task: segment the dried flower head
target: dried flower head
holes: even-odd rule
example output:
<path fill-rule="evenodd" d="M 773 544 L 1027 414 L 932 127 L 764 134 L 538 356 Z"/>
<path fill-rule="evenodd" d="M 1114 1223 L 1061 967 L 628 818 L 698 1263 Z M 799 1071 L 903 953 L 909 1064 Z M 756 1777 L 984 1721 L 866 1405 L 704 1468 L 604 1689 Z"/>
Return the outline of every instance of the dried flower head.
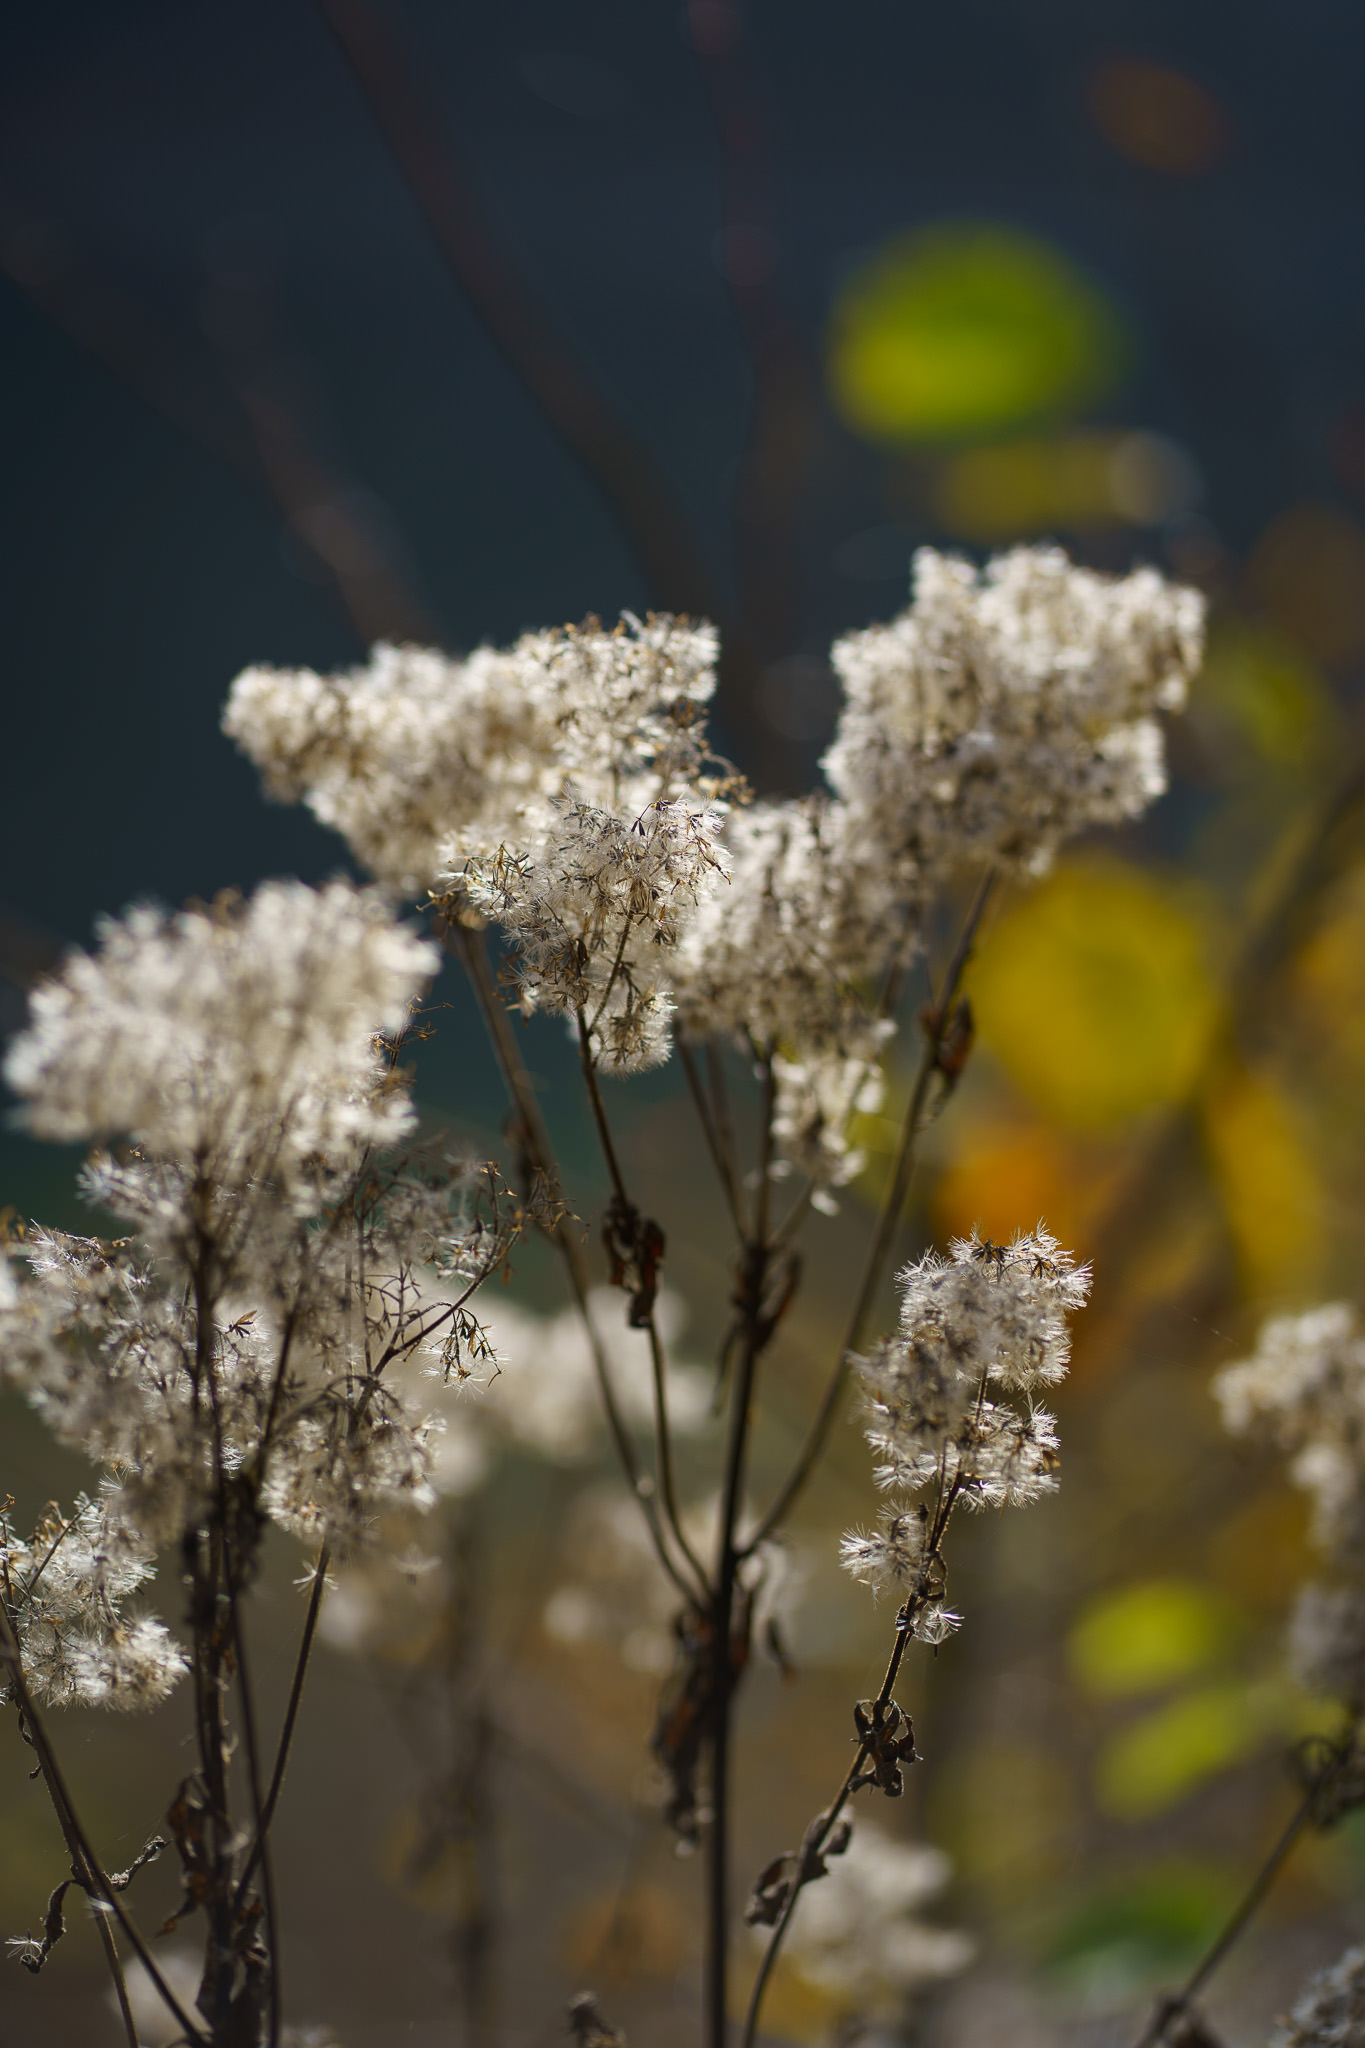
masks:
<path fill-rule="evenodd" d="M 336 881 L 319 891 L 294 882 L 267 884 L 252 899 L 169 915 L 146 907 L 104 924 L 98 954 L 77 954 L 32 996 L 30 1026 L 11 1045 L 4 1068 L 36 1136 L 57 1139 L 127 1136 L 146 1158 L 232 1200 L 258 1181 L 275 1182 L 308 1207 L 359 1145 L 393 1143 L 412 1120 L 406 1090 L 395 1086 L 374 1034 L 398 1031 L 438 960 L 434 948 L 395 922 L 376 896 Z"/>
<path fill-rule="evenodd" d="M 233 684 L 223 727 L 261 770 L 268 794 L 285 801 L 305 800 L 322 822 L 341 832 L 356 855 L 387 887 L 409 896 L 434 886 L 438 875 L 458 876 L 466 861 L 532 849 L 550 825 L 551 807 L 574 789 L 582 801 L 611 810 L 641 809 L 652 799 L 670 800 L 695 782 L 706 749 L 702 710 L 714 689 L 715 629 L 666 616 L 625 617 L 609 632 L 590 620 L 583 627 L 527 634 L 508 651 L 482 647 L 462 662 L 421 648 L 378 646 L 366 668 L 326 677 L 307 671 L 250 668 Z"/>
<path fill-rule="evenodd" d="M 1062 841 L 1089 826 L 1138 815 L 1166 786 L 1157 711 L 1179 709 L 1202 652 L 1203 600 L 1197 592 L 1168 584 L 1149 568 L 1118 580 L 1073 566 L 1059 549 L 1032 547 L 993 558 L 980 577 L 970 563 L 924 549 L 915 558 L 915 601 L 894 623 L 848 636 L 832 652 L 848 698 L 824 766 L 829 782 L 872 845 L 927 886 L 966 861 L 994 860 L 1030 873 L 1045 870 Z"/>
<path fill-rule="evenodd" d="M 1041 1226 L 1003 1246 L 975 1236 L 954 1241 L 947 1259 L 932 1251 L 901 1274 L 901 1331 L 855 1362 L 862 1381 L 868 1418 L 866 1436 L 878 1459 L 878 1484 L 903 1496 L 934 1488 L 933 1506 L 899 1507 L 870 1532 L 852 1531 L 843 1540 L 842 1561 L 855 1578 L 913 1604 L 909 1624 L 922 1640 L 937 1641 L 959 1620 L 945 1605 L 945 1585 L 934 1520 L 958 1501 L 971 1507 L 1026 1504 L 1055 1488 L 1058 1448 L 1054 1419 L 1032 1396 L 1065 1375 L 1070 1344 L 1065 1317 L 1087 1299 L 1091 1275 Z M 1024 1395 L 1024 1405 L 988 1397 L 992 1388 L 1003 1396 Z"/>

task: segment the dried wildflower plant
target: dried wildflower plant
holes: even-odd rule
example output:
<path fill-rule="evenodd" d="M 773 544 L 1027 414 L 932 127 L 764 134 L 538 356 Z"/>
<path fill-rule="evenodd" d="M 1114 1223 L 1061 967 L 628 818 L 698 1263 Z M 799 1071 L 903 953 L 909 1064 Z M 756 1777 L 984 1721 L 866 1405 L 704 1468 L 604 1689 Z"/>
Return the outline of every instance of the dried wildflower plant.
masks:
<path fill-rule="evenodd" d="M 788 1928 L 812 1979 L 868 2013 L 966 1959 L 964 1938 L 905 1919 L 943 1880 L 941 1859 L 847 1824 L 858 1791 L 897 1794 L 916 1755 L 910 1718 L 892 1696 L 907 1649 L 951 1634 L 944 1541 L 954 1510 L 1031 1502 L 1057 1483 L 1057 1429 L 1039 1398 L 1067 1368 L 1067 1317 L 1084 1303 L 1089 1274 L 1040 1226 L 1003 1247 L 974 1237 L 904 1269 L 897 1334 L 869 1347 L 866 1331 L 894 1250 L 919 1131 L 952 1089 L 972 1046 L 963 978 L 997 879 L 1038 875 L 1076 832 L 1137 816 L 1164 787 L 1159 714 L 1177 709 L 1200 656 L 1202 601 L 1149 571 L 1109 579 L 1037 547 L 973 568 L 924 550 L 908 611 L 832 650 L 847 695 L 817 793 L 755 802 L 705 735 L 718 649 L 713 628 L 663 615 L 539 634 L 464 659 L 390 646 L 344 676 L 253 668 L 236 681 L 224 722 L 277 799 L 306 801 L 375 878 L 375 888 L 280 886 L 175 917 L 136 910 L 42 990 L 6 1069 L 37 1134 L 100 1142 L 84 1186 L 129 1232 L 111 1243 L 32 1228 L 0 1267 L 3 1373 L 105 1476 L 69 1512 L 51 1508 L 31 1536 L 0 1522 L 0 1677 L 38 1756 L 79 1882 L 95 1901 L 130 2044 L 137 2042 L 119 1957 L 130 1944 L 186 2040 L 219 2048 L 275 2048 L 283 2040 L 270 1828 L 329 1563 L 412 1542 L 412 1510 L 475 1485 L 500 1439 L 563 1463 L 582 1455 L 585 1386 L 600 1399 L 625 1486 L 582 1505 L 614 1559 L 627 1513 L 639 1536 L 628 1565 L 558 1589 L 558 1628 L 598 1631 L 666 1680 L 652 1745 L 667 1815 L 684 1844 L 705 1847 L 706 2035 L 723 2048 L 730 2001 L 732 1724 L 753 1640 L 782 1652 L 782 1525 L 819 1459 L 851 1375 L 860 1383 L 886 1512 L 842 1547 L 850 1572 L 897 1602 L 890 1665 L 878 1695 L 854 1706 L 856 1758 L 831 1806 L 758 1879 L 748 1916 L 767 1942 L 744 2039 Z M 930 994 L 898 1153 L 826 1387 L 789 1475 L 766 1506 L 748 1497 L 755 1395 L 800 1284 L 799 1233 L 860 1172 L 859 1119 L 878 1104 L 908 976 L 937 921 L 970 893 L 971 909 Z M 191 2009 L 163 1975 L 71 1805 L 42 1717 L 50 1702 L 153 1703 L 188 1678 L 199 1760 L 170 1807 L 187 1914 L 203 1914 L 206 1957 Z M 718 1386 L 726 1417 L 720 1466 L 697 1500 L 680 1497 L 675 1442 L 706 1407 L 673 1350 L 665 1230 L 628 1187 L 600 1079 L 656 1066 L 678 1054 L 735 1243 Z M 511 1182 L 411 1151 L 411 1086 L 399 1062 L 437 953 L 389 908 L 420 897 L 471 979 L 510 1093 L 518 1155 Z M 559 1015 L 570 1027 L 609 1185 L 599 1272 L 576 1227 L 509 1013 Z M 251 1693 L 244 1605 L 270 1521 L 309 1545 L 308 1609 L 285 1732 L 268 1748 Z M 528 1225 L 562 1258 L 570 1299 L 553 1335 L 483 1320 L 471 1298 Z M 183 1641 L 136 1603 L 163 1546 L 182 1558 L 191 1596 Z M 729 1107 L 737 1055 L 756 1088 L 756 1146 L 746 1157 Z M 803 1892 L 824 1877 L 826 1904 L 797 1917 Z M 656 1590 L 627 1597 L 650 1558 Z"/>

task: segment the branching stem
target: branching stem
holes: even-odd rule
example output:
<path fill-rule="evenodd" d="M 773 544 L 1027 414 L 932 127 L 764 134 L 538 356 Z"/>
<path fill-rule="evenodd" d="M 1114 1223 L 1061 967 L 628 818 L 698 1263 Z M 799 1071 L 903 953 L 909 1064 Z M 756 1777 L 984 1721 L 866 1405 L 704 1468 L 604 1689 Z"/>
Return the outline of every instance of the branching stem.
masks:
<path fill-rule="evenodd" d="M 753 1233 L 743 1247 L 742 1345 L 732 1387 L 712 1614 L 712 1718 L 711 1823 L 707 1844 L 707 1910 L 704 2007 L 709 2048 L 725 2048 L 728 2005 L 730 1802 L 729 1766 L 734 1676 L 734 1607 L 739 1568 L 744 1556 L 737 1542 L 737 1525 L 742 1503 L 757 1365 L 764 1345 L 763 1302 L 771 1255 L 769 1236 L 775 1098 L 774 1047 L 763 1049 L 761 1064 L 764 1085 Z"/>
<path fill-rule="evenodd" d="M 894 1167 L 837 1361 L 804 1444 L 789 1476 L 746 1547 L 746 1556 L 778 1528 L 807 1484 L 825 1448 L 845 1387 L 849 1360 L 861 1340 L 867 1315 L 876 1295 L 897 1230 L 913 1170 L 916 1146 L 929 1094 L 967 964 L 997 880 L 997 871 L 991 868 L 982 881 L 935 1000 L 930 1006 L 924 1025 L 924 1043 L 903 1123 Z"/>
<path fill-rule="evenodd" d="M 497 990 L 483 943 L 478 934 L 457 923 L 445 922 L 441 933 L 464 965 L 484 1019 L 492 1047 L 521 1126 L 522 1141 L 532 1170 L 540 1175 L 552 1196 L 558 1196 L 562 1184 L 548 1135 Z M 613 1388 L 605 1352 L 589 1306 L 589 1280 L 581 1248 L 562 1219 L 548 1232 L 564 1262 L 572 1296 L 583 1326 L 617 1459 L 645 1520 L 652 1545 L 666 1574 L 689 1602 L 694 1592 L 671 1554 L 650 1481 L 643 1472 Z"/>
<path fill-rule="evenodd" d="M 797 1855 L 790 1890 L 773 1931 L 753 1985 L 740 2048 L 753 2048 L 761 2007 L 809 1870 L 824 1848 L 844 1808 L 860 1781 L 859 1775 L 872 1747 L 871 1734 L 863 1737 L 836 1797 L 808 1827 Z M 942 1541 L 958 1498 L 958 1482 L 945 1489 L 941 1474 L 939 1497 L 925 1543 L 924 1560 L 919 1581 L 897 1615 L 895 1640 L 869 1722 L 874 1730 L 891 1699 L 919 1609 L 926 1602 L 929 1567 L 940 1557 Z"/>
<path fill-rule="evenodd" d="M 656 1465 L 659 1489 L 667 1525 L 690 1571 L 695 1575 L 696 1586 L 689 1598 L 705 1600 L 708 1595 L 707 1574 L 683 1531 L 677 1499 L 672 1439 L 667 1406 L 666 1357 L 652 1304 L 643 1325 L 650 1345 L 655 1432 Z M 627 1190 L 603 1100 L 591 1047 L 591 1029 L 580 1009 L 577 1020 L 582 1071 L 596 1129 L 616 1201 L 625 1212 L 637 1213 Z"/>
<path fill-rule="evenodd" d="M 194 2048 L 210 2048 L 210 2043 L 176 1997 L 98 1860 L 73 1805 L 66 1783 L 27 1685 L 16 1635 L 5 1603 L 0 1600 L 0 1659 L 10 1668 L 6 1682 L 19 1712 L 21 1723 L 35 1753 L 60 1828 L 72 1859 L 73 1873 L 97 1907 L 95 1915 L 113 1978 L 121 2015 L 134 2043 L 137 2037 L 131 2018 L 123 1972 L 101 1902 L 114 1916 L 156 1990 Z"/>
<path fill-rule="evenodd" d="M 1163 1996 L 1134 2048 L 1159 2048 L 1170 2026 L 1188 2011 L 1197 1995 L 1230 1953 L 1270 1891 L 1305 1830 L 1315 1821 L 1323 1794 L 1354 1754 L 1354 1729 L 1341 1744 L 1333 1746 L 1323 1766 L 1314 1774 L 1299 1804 L 1255 1874 L 1239 1902 L 1178 1993 Z"/>

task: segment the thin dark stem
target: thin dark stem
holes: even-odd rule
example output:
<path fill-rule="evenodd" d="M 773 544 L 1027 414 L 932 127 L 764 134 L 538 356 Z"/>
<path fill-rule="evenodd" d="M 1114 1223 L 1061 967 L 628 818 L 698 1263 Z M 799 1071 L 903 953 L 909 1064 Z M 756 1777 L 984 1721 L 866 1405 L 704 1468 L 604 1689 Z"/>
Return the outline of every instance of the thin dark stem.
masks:
<path fill-rule="evenodd" d="M 706 1597 L 708 1584 L 705 1570 L 683 1532 L 677 1500 L 671 1432 L 667 1407 L 665 1352 L 652 1306 L 644 1323 L 650 1346 L 658 1485 L 668 1527 L 697 1583 L 691 1597 Z M 582 1072 L 596 1128 L 615 1198 L 623 1209 L 633 1210 L 608 1120 L 591 1048 L 591 1030 L 581 1010 L 577 1019 Z"/>
<path fill-rule="evenodd" d="M 707 1583 L 705 1568 L 687 1538 L 682 1525 L 676 1490 L 676 1480 L 671 1431 L 667 1407 L 666 1360 L 662 1338 L 652 1311 L 646 1327 L 650 1348 L 657 1465 L 661 1497 L 670 1528 L 689 1567 L 696 1575 L 699 1588 L 705 1590 Z"/>
<path fill-rule="evenodd" d="M 562 1184 L 548 1134 L 501 1002 L 480 935 L 456 923 L 445 922 L 441 933 L 464 964 L 521 1128 L 522 1143 L 532 1170 L 540 1175 L 552 1196 L 558 1197 Z M 614 1449 L 632 1494 L 639 1504 L 660 1564 L 684 1598 L 691 1601 L 695 1594 L 670 1553 L 650 1482 L 642 1470 L 612 1385 L 604 1348 L 588 1303 L 589 1280 L 581 1249 L 561 1218 L 547 1233 L 564 1262 L 573 1299 L 584 1329 Z"/>
<path fill-rule="evenodd" d="M 269 1844 L 262 1787 L 257 1719 L 237 1587 L 230 1567 L 226 1571 L 249 1790 L 256 1841 L 259 1845 L 263 1898 L 270 1959 L 269 1982 L 269 2048 L 279 2048 L 282 2014 L 280 1988 L 280 1939 L 273 1862 Z"/>
<path fill-rule="evenodd" d="M 965 969 L 997 879 L 993 868 L 983 879 L 936 998 L 924 1022 L 924 1042 L 902 1128 L 893 1171 L 833 1373 L 793 1469 L 745 1549 L 748 1555 L 784 1521 L 809 1479 L 824 1449 L 844 1392 L 850 1355 L 856 1351 L 898 1228 L 915 1161 L 915 1150 L 931 1085 L 935 1075 Z"/>
<path fill-rule="evenodd" d="M 1178 1993 L 1163 1997 L 1134 2048 L 1157 2048 L 1172 2022 L 1189 2006 L 1238 1941 L 1272 1887 L 1305 1829 L 1311 1824 L 1325 1784 L 1340 1766 L 1340 1751 L 1333 1762 L 1315 1778 L 1229 1918 Z"/>
<path fill-rule="evenodd" d="M 706 1146 L 726 1200 L 738 1236 L 742 1239 L 748 1234 L 740 1203 L 739 1192 L 731 1161 L 722 1146 L 719 1132 L 704 1091 L 691 1046 L 680 1036 L 676 1042 L 680 1061 Z"/>
<path fill-rule="evenodd" d="M 734 1599 L 741 1553 L 735 1537 L 743 1493 L 756 1373 L 763 1345 L 762 1318 L 764 1292 L 771 1255 L 769 1237 L 775 1086 L 773 1051 L 769 1046 L 764 1053 L 764 1091 L 753 1233 L 744 1248 L 743 1342 L 732 1388 L 712 1615 L 712 1669 L 711 1824 L 707 1841 L 707 1911 L 704 2004 L 709 2048 L 725 2048 L 728 2004 L 730 1801 L 730 1741 L 732 1721 Z"/>
<path fill-rule="evenodd" d="M 711 580 L 671 487 L 592 380 L 561 344 L 513 274 L 481 219 L 420 75 L 407 58 L 382 13 L 367 0 L 317 0 L 318 9 L 333 34 L 447 268 L 514 375 L 603 496 L 656 601 L 675 609 L 719 617 Z"/>
<path fill-rule="evenodd" d="M 614 1195 L 625 1208 L 631 1206 L 618 1156 L 606 1114 L 591 1048 L 590 1030 L 582 1010 L 576 1016 L 582 1070 L 597 1133 Z"/>
<path fill-rule="evenodd" d="M 797 1855 L 788 1897 L 773 1931 L 752 1988 L 740 2048 L 752 2048 L 763 2001 L 810 1868 L 823 1849 L 859 1781 L 859 1775 L 873 1745 L 870 1733 L 861 1741 L 835 1799 L 809 1826 Z M 869 1722 L 874 1730 L 891 1699 L 919 1609 L 925 1602 L 928 1569 L 941 1550 L 942 1542 L 959 1497 L 959 1480 L 945 1489 L 941 1470 L 939 1495 L 926 1540 L 922 1576 L 897 1615 L 896 1637 Z"/>
<path fill-rule="evenodd" d="M 41 1773 L 68 1853 L 73 1878 L 93 1903 L 95 1892 L 93 1873 L 81 1848 L 80 1836 L 61 1790 L 44 1764 L 44 1751 L 35 1738 L 33 1745 L 39 1756 Z M 125 1974 L 108 1916 L 100 1909 L 93 1914 L 113 1984 L 115 1998 L 129 2048 L 139 2048 L 138 2030 L 130 2005 Z M 21 1677 L 18 1644 L 7 1600 L 0 1607 L 0 1622 L 4 1626 L 5 1646 L 0 1651 L 0 1661 L 8 1662 Z M 21 1727 L 27 1726 L 32 1738 L 32 1698 L 16 1689 Z"/>
<path fill-rule="evenodd" d="M 210 2044 L 176 1997 L 98 1860 L 78 1816 L 24 1676 L 17 1639 L 4 1604 L 0 1602 L 0 1660 L 9 1665 L 8 1685 L 35 1754 L 80 1883 L 94 1901 L 97 1894 L 114 1916 L 163 2001 L 195 2048 L 210 2048 Z M 119 1997 L 120 2011 L 126 2015 L 128 2008 L 122 1969 L 114 1950 L 115 1986 L 124 1985 Z M 97 1923 L 105 1924 L 105 1912 L 96 1910 Z M 105 1945 L 106 1959 L 110 1957 L 110 1944 Z"/>
<path fill-rule="evenodd" d="M 762 2002 L 802 1891 L 801 1874 L 807 1863 L 823 1849 L 853 1791 L 870 1746 L 866 1739 L 859 1747 L 833 1803 L 821 1813 L 803 1838 L 791 1887 L 780 1918 L 775 1925 L 752 1988 L 740 2048 L 753 2048 Z M 908 1602 L 897 1618 L 897 1635 L 876 1704 L 882 1710 L 889 1702 L 911 1634 L 912 1602 Z"/>
<path fill-rule="evenodd" d="M 281 1793 L 326 1583 L 330 1554 L 328 1546 L 323 1544 L 317 1557 L 304 1625 L 297 1654 L 270 1782 L 256 1819 L 255 1839 L 238 1882 L 235 1903 L 239 1910 L 257 1864 L 265 1852 L 268 1833 Z"/>
<path fill-rule="evenodd" d="M 705 1051 L 712 1120 L 721 1154 L 729 1177 L 738 1191 L 740 1182 L 736 1162 L 736 1150 L 722 1050 L 712 1038 L 707 1042 Z"/>

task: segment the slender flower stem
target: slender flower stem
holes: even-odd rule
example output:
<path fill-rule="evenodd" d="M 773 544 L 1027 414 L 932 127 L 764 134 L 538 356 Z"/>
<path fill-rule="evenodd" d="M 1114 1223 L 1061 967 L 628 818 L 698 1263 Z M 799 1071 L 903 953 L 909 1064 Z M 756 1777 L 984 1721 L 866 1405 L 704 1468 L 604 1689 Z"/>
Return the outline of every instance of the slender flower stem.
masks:
<path fill-rule="evenodd" d="M 103 1924 L 106 1914 L 98 1909 L 100 1900 L 112 1913 L 162 1999 L 194 2048 L 211 2048 L 211 2044 L 177 1999 L 93 1850 L 87 1834 L 76 1813 L 66 1783 L 31 1696 L 22 1667 L 18 1642 L 4 1604 L 0 1601 L 0 1659 L 10 1667 L 7 1682 L 37 1759 L 79 1881 L 97 1907 L 96 1920 Z M 119 1999 L 121 2013 L 127 2013 L 126 1985 Z M 122 1966 L 117 1964 L 116 1989 L 123 1981 Z M 105 1945 L 106 1960 L 110 1955 L 110 1944 Z"/>
<path fill-rule="evenodd" d="M 632 1207 L 606 1114 L 591 1048 L 590 1027 L 581 1009 L 576 1016 L 581 1065 L 596 1130 L 615 1198 L 625 1207 Z"/>
<path fill-rule="evenodd" d="M 740 2048 L 752 2048 L 766 1991 L 800 1897 L 803 1869 L 822 1851 L 855 1788 L 855 1782 L 869 1751 L 869 1742 L 862 1741 L 835 1799 L 814 1821 L 802 1841 L 789 1894 L 766 1949 L 751 1991 Z M 911 1608 L 909 1602 L 897 1618 L 897 1635 L 876 1705 L 884 1709 L 891 1695 L 910 1636 Z"/>
<path fill-rule="evenodd" d="M 239 1910 L 255 1868 L 265 1852 L 268 1833 L 282 1789 L 325 1588 L 330 1556 L 329 1547 L 323 1544 L 316 1560 L 309 1600 L 270 1782 L 256 1819 L 255 1838 L 238 1882 L 234 1905 Z"/>
<path fill-rule="evenodd" d="M 258 1727 L 238 1589 L 230 1565 L 225 1573 L 227 1583 L 249 1790 L 256 1842 L 260 1844 L 260 1861 L 267 1941 L 269 1950 L 269 2048 L 280 2048 L 282 2013 L 280 1986 L 281 1943 L 273 1863 L 264 1813 Z"/>
<path fill-rule="evenodd" d="M 658 1483 L 667 1525 L 689 1569 L 696 1575 L 697 1588 L 689 1597 L 705 1599 L 709 1591 L 706 1572 L 683 1531 L 677 1500 L 671 1430 L 667 1411 L 666 1356 L 652 1305 L 644 1324 L 650 1347 Z M 580 1010 L 577 1019 L 582 1072 L 596 1128 L 616 1200 L 627 1211 L 635 1211 L 626 1187 L 610 1127 L 591 1050 L 591 1029 Z"/>
<path fill-rule="evenodd" d="M 69 1856 L 73 1878 L 93 1902 L 95 1887 L 92 1869 L 83 1853 L 80 1836 L 64 1794 L 44 1762 L 44 1751 L 35 1737 L 33 1745 L 39 1756 L 40 1768 Z M 94 1917 L 109 1970 L 121 2021 L 130 2048 L 139 2048 L 138 2032 L 129 1999 L 125 1973 L 109 1919 L 103 1911 L 95 1911 Z M 6 1600 L 0 1602 L 0 1621 L 3 1625 L 4 1643 L 0 1650 L 0 1661 L 9 1662 L 14 1672 L 21 1676 L 17 1637 Z M 31 1697 L 16 1690 L 21 1725 L 34 1737 Z"/>
<path fill-rule="evenodd" d="M 680 1037 L 676 1041 L 680 1061 L 708 1151 L 724 1194 L 737 1235 L 742 1239 L 747 1235 L 747 1226 L 743 1216 L 733 1164 L 723 1146 L 717 1124 L 703 1089 L 692 1048 L 687 1041 Z"/>
<path fill-rule="evenodd" d="M 563 1185 L 529 1077 L 519 1055 L 480 937 L 460 924 L 446 922 L 441 934 L 464 964 L 519 1122 L 528 1161 L 555 1197 Z M 691 1601 L 695 1594 L 671 1554 L 650 1481 L 642 1470 L 613 1389 L 603 1343 L 588 1305 L 589 1279 L 581 1248 L 561 1218 L 547 1233 L 564 1261 L 572 1296 L 585 1332 L 615 1453 L 631 1491 L 638 1502 L 660 1564 L 684 1598 Z"/>
<path fill-rule="evenodd" d="M 789 1476 L 745 1548 L 748 1555 L 783 1522 L 809 1480 L 823 1452 L 845 1390 L 849 1357 L 857 1348 L 897 1230 L 913 1170 L 916 1145 L 931 1084 L 942 1053 L 944 1040 L 975 940 L 998 876 L 993 868 L 984 877 L 924 1027 L 924 1044 L 903 1123 L 894 1167 L 837 1361 L 804 1445 Z"/>
<path fill-rule="evenodd" d="M 873 1744 L 870 1732 L 862 1739 L 843 1782 L 831 1805 L 822 1811 L 807 1830 L 795 1860 L 789 1892 L 753 1984 L 740 2048 L 753 2048 L 762 2004 L 810 1867 L 823 1850 L 843 1810 L 857 1786 L 859 1775 Z M 890 1700 L 920 1607 L 924 1602 L 924 1575 L 897 1614 L 896 1637 L 869 1723 L 874 1730 Z M 938 1554 L 960 1492 L 956 1481 L 945 1490 L 940 1474 L 940 1490 L 925 1547 L 925 1569 Z"/>
<path fill-rule="evenodd" d="M 1322 1794 L 1352 1754 L 1353 1735 L 1333 1749 L 1325 1765 L 1315 1775 L 1300 1802 L 1233 1911 L 1178 1993 L 1163 1996 L 1134 2048 L 1158 2048 L 1173 2021 L 1186 2012 L 1197 1995 L 1230 1953 L 1268 1894 L 1306 1828 L 1313 1823 Z"/>
<path fill-rule="evenodd" d="M 764 1339 L 761 1324 L 764 1292 L 771 1255 L 769 1236 L 773 1134 L 776 1092 L 772 1046 L 762 1053 L 764 1091 L 753 1234 L 744 1247 L 743 1342 L 732 1388 L 712 1614 L 711 1755 L 711 1822 L 707 1843 L 707 1910 L 704 2005 L 709 2048 L 725 2048 L 728 2005 L 730 1802 L 729 1764 L 732 1717 L 734 1600 L 739 1566 L 744 1555 L 735 1541 L 747 1460 L 755 1379 Z"/>

